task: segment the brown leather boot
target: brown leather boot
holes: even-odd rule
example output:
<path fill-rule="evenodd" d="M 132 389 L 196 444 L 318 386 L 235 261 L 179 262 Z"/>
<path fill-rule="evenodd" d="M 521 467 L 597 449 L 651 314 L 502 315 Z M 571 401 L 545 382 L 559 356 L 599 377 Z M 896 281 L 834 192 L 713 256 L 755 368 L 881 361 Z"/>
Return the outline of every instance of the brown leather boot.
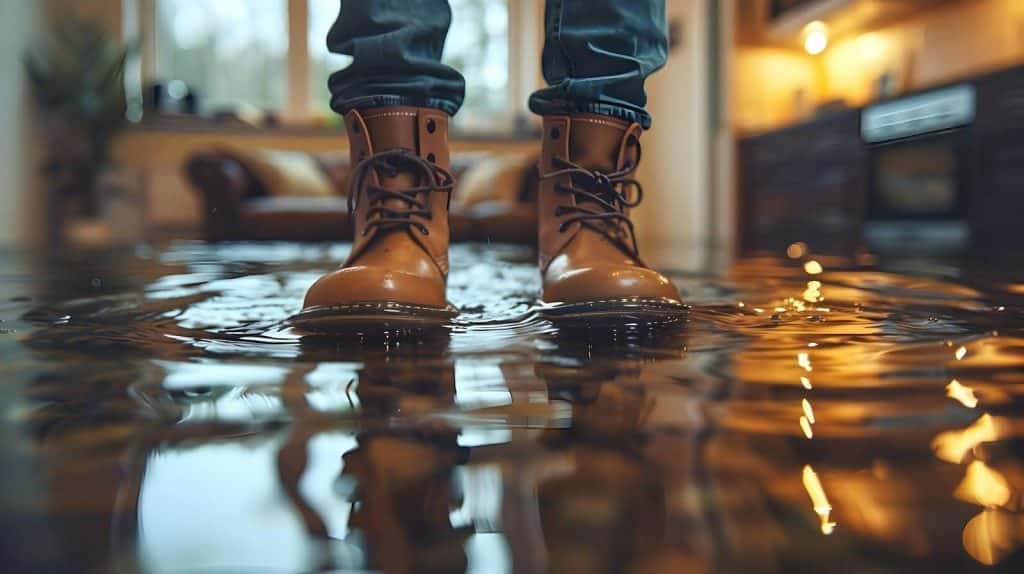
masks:
<path fill-rule="evenodd" d="M 591 114 L 575 114 L 570 116 L 548 116 L 544 118 L 544 138 L 540 168 L 539 207 L 539 264 L 542 275 L 544 311 L 547 315 L 570 317 L 613 316 L 637 316 L 652 317 L 680 315 L 685 309 L 678 290 L 669 279 L 647 267 L 640 258 L 628 210 L 642 200 L 642 188 L 633 176 L 640 158 L 641 126 L 609 117 Z"/>
<path fill-rule="evenodd" d="M 349 216 L 353 218 L 355 238 L 351 253 L 341 268 L 320 278 L 307 292 L 303 311 L 291 319 L 292 323 L 302 328 L 318 331 L 331 331 L 361 326 L 413 327 L 445 323 L 457 313 L 445 298 L 449 241 L 448 206 L 455 179 L 451 176 L 448 143 L 448 115 L 437 109 L 406 107 L 388 107 L 349 111 L 345 116 L 352 166 L 349 194 Z"/>

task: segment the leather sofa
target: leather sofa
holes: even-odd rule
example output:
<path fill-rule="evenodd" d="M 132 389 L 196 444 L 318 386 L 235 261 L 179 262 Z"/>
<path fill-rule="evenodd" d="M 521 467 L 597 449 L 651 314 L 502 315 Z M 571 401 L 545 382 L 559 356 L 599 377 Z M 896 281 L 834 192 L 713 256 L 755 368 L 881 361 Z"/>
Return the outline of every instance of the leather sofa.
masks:
<path fill-rule="evenodd" d="M 332 184 L 330 196 L 307 197 L 270 194 L 266 183 L 236 152 L 226 149 L 208 149 L 194 153 L 187 159 L 185 167 L 186 177 L 201 200 L 204 235 L 210 241 L 243 240 L 351 241 L 351 228 L 347 212 L 347 177 L 351 167 L 346 153 L 310 155 Z M 451 224 L 453 241 L 491 241 L 530 244 L 535 243 L 537 226 L 536 201 L 537 174 L 535 154 L 521 154 L 515 158 L 487 152 L 453 154 L 453 170 L 458 182 L 452 197 Z"/>

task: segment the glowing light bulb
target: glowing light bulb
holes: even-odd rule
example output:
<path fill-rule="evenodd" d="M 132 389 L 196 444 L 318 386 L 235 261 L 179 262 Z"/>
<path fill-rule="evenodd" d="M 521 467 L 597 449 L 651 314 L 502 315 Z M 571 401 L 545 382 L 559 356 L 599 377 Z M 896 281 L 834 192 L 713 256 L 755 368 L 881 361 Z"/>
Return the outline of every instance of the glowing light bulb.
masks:
<path fill-rule="evenodd" d="M 814 56 L 822 53 L 828 46 L 828 33 L 826 25 L 822 22 L 817 21 L 809 23 L 804 29 L 803 36 L 803 45 L 806 52 L 810 55 Z"/>

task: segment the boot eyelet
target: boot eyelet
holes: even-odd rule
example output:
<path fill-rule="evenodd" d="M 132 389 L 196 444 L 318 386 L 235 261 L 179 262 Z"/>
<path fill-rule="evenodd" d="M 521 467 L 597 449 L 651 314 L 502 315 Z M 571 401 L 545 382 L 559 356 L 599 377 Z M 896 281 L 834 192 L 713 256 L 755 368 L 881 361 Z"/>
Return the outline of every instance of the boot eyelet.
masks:
<path fill-rule="evenodd" d="M 420 230 L 423 236 L 429 236 L 430 232 L 428 228 L 424 226 L 420 226 Z"/>
<path fill-rule="evenodd" d="M 434 119 L 429 119 L 426 124 L 426 128 L 428 133 L 432 134 L 435 133 L 436 129 L 436 123 Z"/>
<path fill-rule="evenodd" d="M 558 229 L 559 233 L 565 233 L 567 229 L 567 225 L 565 224 L 561 224 Z"/>
<path fill-rule="evenodd" d="M 550 136 L 552 140 L 558 140 L 561 134 L 559 128 L 555 127 L 550 130 Z"/>
<path fill-rule="evenodd" d="M 434 153 L 429 153 L 426 158 L 429 162 L 434 163 L 436 162 L 436 157 Z"/>
<path fill-rule="evenodd" d="M 560 206 L 559 206 L 555 208 L 554 213 L 554 217 L 558 217 L 562 216 L 564 212 L 562 207 Z"/>

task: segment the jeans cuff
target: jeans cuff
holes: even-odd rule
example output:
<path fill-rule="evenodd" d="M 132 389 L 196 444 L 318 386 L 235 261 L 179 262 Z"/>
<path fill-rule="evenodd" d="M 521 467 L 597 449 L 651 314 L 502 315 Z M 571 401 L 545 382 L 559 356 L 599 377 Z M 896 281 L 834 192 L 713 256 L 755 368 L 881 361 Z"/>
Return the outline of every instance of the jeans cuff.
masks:
<path fill-rule="evenodd" d="M 396 106 L 423 107 L 441 110 L 450 116 L 454 116 L 460 106 L 452 102 L 442 99 L 392 95 L 374 95 L 343 99 L 338 97 L 332 100 L 331 107 L 338 113 L 343 115 L 353 109 L 361 109 Z"/>
<path fill-rule="evenodd" d="M 646 111 L 620 105 L 601 102 L 577 102 L 562 100 L 549 100 L 532 97 L 529 103 L 531 111 L 540 115 L 568 114 L 577 113 L 589 113 L 608 116 L 638 124 L 644 129 L 649 129 L 652 123 L 652 118 Z"/>

